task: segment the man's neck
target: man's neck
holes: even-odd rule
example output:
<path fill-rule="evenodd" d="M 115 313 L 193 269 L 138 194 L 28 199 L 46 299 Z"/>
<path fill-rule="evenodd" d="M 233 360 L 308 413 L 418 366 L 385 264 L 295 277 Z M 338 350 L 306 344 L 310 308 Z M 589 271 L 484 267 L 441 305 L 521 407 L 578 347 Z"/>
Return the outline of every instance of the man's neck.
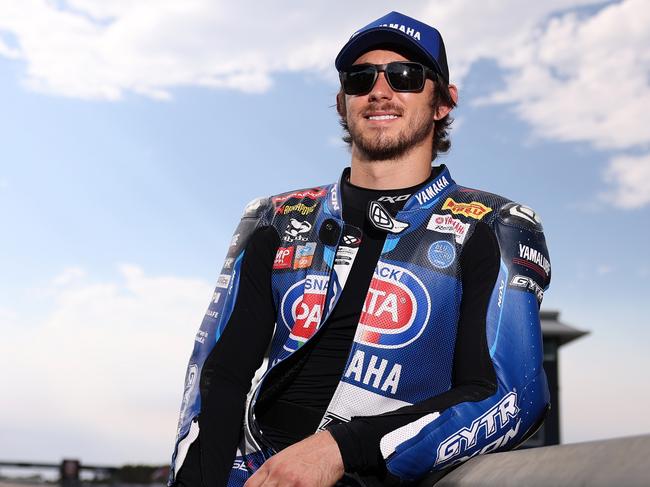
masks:
<path fill-rule="evenodd" d="M 371 189 L 397 189 L 415 186 L 427 179 L 431 172 L 431 162 L 430 151 L 411 151 L 398 159 L 378 161 L 369 160 L 361 158 L 353 146 L 350 177 L 350 183 L 359 187 Z"/>

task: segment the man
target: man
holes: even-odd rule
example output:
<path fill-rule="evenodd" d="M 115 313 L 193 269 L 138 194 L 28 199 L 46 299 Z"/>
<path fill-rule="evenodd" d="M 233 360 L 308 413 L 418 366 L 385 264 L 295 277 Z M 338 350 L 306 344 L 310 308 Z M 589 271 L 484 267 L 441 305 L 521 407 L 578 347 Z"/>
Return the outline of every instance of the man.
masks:
<path fill-rule="evenodd" d="M 429 472 L 460 463 L 473 455 L 513 448 L 535 431 L 548 405 L 548 391 L 542 365 L 542 346 L 538 309 L 551 275 L 540 219 L 528 208 L 496 195 L 458 186 L 445 166 L 430 167 L 438 152 L 448 149 L 449 114 L 457 100 L 457 88 L 450 83 L 444 44 L 437 29 L 394 11 L 356 32 L 335 59 L 342 83 L 336 106 L 351 146 L 351 164 L 338 183 L 290 192 L 250 202 L 236 231 L 188 367 L 170 484 L 197 486 L 349 485 L 353 477 L 360 485 L 388 485 L 418 480 Z M 262 379 L 250 383 L 266 352 L 268 359 Z"/>

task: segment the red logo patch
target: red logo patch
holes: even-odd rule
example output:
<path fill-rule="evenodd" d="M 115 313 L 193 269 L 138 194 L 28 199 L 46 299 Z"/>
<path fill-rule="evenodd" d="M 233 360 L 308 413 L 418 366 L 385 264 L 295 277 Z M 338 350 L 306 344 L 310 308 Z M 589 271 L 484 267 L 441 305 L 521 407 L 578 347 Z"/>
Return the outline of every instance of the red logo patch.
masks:
<path fill-rule="evenodd" d="M 430 311 L 430 298 L 427 291 L 421 281 L 410 271 L 402 267 L 380 262 L 377 266 L 363 306 L 359 324 L 360 333 L 355 337 L 355 341 L 368 345 L 381 348 L 397 348 L 405 346 L 412 342 L 420 336 L 427 324 Z"/>
<path fill-rule="evenodd" d="M 279 247 L 274 260 L 273 269 L 284 269 L 291 268 L 295 247 Z"/>
<path fill-rule="evenodd" d="M 273 204 L 277 206 L 292 198 L 301 199 L 308 198 L 314 200 L 321 198 L 327 194 L 325 190 L 321 188 L 315 188 L 310 190 L 295 192 L 287 195 L 274 197 L 272 200 Z"/>
<path fill-rule="evenodd" d="M 291 313 L 295 320 L 291 333 L 293 339 L 301 341 L 305 341 L 312 336 L 318 327 L 322 317 L 325 301 L 328 280 L 323 276 L 310 276 L 305 281 L 304 294 L 294 301 L 291 307 Z"/>
<path fill-rule="evenodd" d="M 371 282 L 361 314 L 360 323 L 364 328 L 363 340 L 368 342 L 375 343 L 381 334 L 401 333 L 411 326 L 415 315 L 414 311 L 417 305 L 412 294 L 406 287 L 396 282 L 388 282 L 374 277 Z"/>

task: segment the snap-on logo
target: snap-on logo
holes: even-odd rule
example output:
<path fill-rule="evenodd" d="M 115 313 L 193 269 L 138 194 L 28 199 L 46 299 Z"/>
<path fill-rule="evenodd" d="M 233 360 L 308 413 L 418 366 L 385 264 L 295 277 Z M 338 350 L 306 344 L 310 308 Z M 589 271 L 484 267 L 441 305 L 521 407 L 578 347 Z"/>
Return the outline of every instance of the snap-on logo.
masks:
<path fill-rule="evenodd" d="M 419 337 L 423 332 L 429 318 L 431 307 L 431 302 L 429 294 L 423 284 L 413 273 L 402 267 L 384 263 L 379 263 L 375 270 L 363 307 L 359 325 L 359 331 L 355 340 L 360 343 L 379 348 L 398 348 L 408 345 Z"/>
<path fill-rule="evenodd" d="M 311 275 L 291 286 L 284 295 L 281 302 L 281 313 L 284 324 L 291 331 L 290 338 L 299 342 L 305 342 L 312 336 L 319 326 L 323 314 L 328 281 L 327 276 Z"/>

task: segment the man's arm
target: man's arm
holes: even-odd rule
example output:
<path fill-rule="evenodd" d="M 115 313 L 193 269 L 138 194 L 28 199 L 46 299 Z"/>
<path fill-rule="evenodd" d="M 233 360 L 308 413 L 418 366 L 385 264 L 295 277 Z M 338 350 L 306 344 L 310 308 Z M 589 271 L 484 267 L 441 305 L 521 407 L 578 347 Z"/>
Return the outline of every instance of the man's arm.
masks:
<path fill-rule="evenodd" d="M 200 367 L 200 380 L 192 379 L 192 390 L 201 390 L 198 405 L 183 408 L 182 417 L 191 415 L 198 433 L 186 455 L 176 455 L 176 483 L 193 487 L 199 485 L 225 485 L 231 468 L 240 435 L 246 396 L 254 373 L 260 366 L 274 330 L 275 313 L 271 285 L 271 271 L 279 239 L 274 228 L 255 225 L 255 221 L 243 219 L 235 235 L 224 269 L 231 272 L 225 280 L 223 273 L 218 285 L 201 328 L 190 364 L 197 363 Z M 206 347 L 210 347 L 202 356 L 202 349 Z"/>
<path fill-rule="evenodd" d="M 378 416 L 356 417 L 347 423 L 342 423 L 328 427 L 340 447 L 345 464 L 345 470 L 349 472 L 380 472 L 386 468 L 380 449 L 380 440 L 387 434 L 432 412 L 444 410 L 459 403 L 484 399 L 496 391 L 496 377 L 488 352 L 485 321 L 489 301 L 499 270 L 499 248 L 493 233 L 485 223 L 479 222 L 474 232 L 464 248 L 460 258 L 462 273 L 463 295 L 461 303 L 454 357 L 452 388 L 444 393 L 398 410 Z"/>
<path fill-rule="evenodd" d="M 279 239 L 274 229 L 269 227 L 256 230 L 247 246 L 241 268 L 239 290 L 232 314 L 224 331 L 205 363 L 202 390 L 202 406 L 199 418 L 199 441 L 201 474 L 204 486 L 225 485 L 231 468 L 242 429 L 243 415 L 246 397 L 256 370 L 260 367 L 274 329 L 275 315 L 271 289 L 271 269 Z M 179 481 L 182 485 L 184 473 L 182 468 L 179 474 Z"/>
<path fill-rule="evenodd" d="M 548 391 L 542 367 L 542 344 L 538 310 L 542 295 L 550 280 L 550 270 L 541 224 L 527 222 L 512 216 L 510 205 L 503 210 L 496 227 L 496 235 L 481 222 L 463 252 L 463 298 L 455 351 L 452 388 L 447 392 L 416 404 L 375 417 L 355 417 L 350 422 L 328 428 L 336 438 L 344 459 L 347 471 L 362 471 L 380 472 L 384 466 L 393 474 L 403 479 L 416 479 L 427 473 L 463 461 L 476 454 L 511 448 L 520 443 L 539 422 L 548 403 Z"/>

